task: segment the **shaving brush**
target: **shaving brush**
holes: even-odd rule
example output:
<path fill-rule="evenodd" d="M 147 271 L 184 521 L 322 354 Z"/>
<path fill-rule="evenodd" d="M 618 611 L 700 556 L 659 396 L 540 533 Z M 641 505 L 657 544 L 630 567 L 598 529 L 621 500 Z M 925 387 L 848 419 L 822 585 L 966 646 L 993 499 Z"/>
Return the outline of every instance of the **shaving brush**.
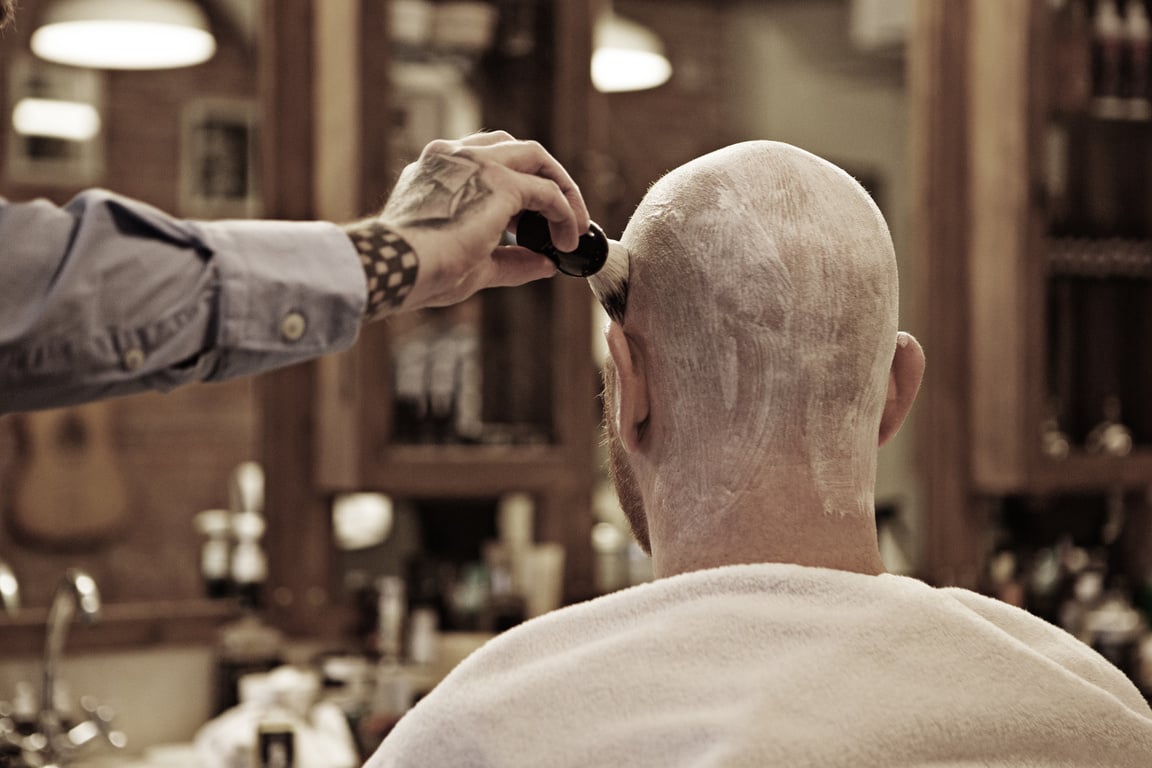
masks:
<path fill-rule="evenodd" d="M 626 310 L 629 268 L 629 253 L 619 242 L 608 239 L 600 226 L 592 222 L 589 232 L 581 236 L 575 251 L 560 251 L 552 242 L 547 219 L 537 211 L 523 211 L 519 218 L 516 234 L 517 244 L 544 255 L 555 263 L 559 271 L 567 275 L 587 278 L 594 294 L 609 316 L 617 322 L 622 322 Z"/>

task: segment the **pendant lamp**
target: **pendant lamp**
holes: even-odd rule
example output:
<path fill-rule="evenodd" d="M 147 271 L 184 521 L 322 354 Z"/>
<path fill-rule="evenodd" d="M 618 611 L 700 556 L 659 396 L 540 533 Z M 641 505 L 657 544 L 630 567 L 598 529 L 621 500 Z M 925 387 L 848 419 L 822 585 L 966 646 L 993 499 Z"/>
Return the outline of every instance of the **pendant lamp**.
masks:
<path fill-rule="evenodd" d="M 140 70 L 185 67 L 201 63 L 213 57 L 216 45 L 204 11 L 192 0 L 53 0 L 46 10 L 42 25 L 32 34 L 31 47 L 36 55 L 49 61 L 86 68 Z"/>
<path fill-rule="evenodd" d="M 671 77 L 672 67 L 665 54 L 662 41 L 652 30 L 638 23 L 618 15 L 610 7 L 598 17 L 594 26 L 594 44 L 591 68 L 591 75 L 594 87 L 600 92 L 619 92 L 645 90 L 664 84 Z"/>

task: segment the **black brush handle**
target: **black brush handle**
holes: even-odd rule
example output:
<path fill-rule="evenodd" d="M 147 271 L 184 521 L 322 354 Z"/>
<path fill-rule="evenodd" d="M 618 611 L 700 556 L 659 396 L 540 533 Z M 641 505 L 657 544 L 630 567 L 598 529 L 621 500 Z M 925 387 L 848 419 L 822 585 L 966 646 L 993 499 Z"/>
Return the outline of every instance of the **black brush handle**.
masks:
<path fill-rule="evenodd" d="M 522 211 L 517 225 L 516 238 L 517 244 L 544 255 L 555 263 L 560 272 L 572 276 L 586 278 L 598 272 L 605 264 L 608 254 L 608 240 L 602 229 L 593 222 L 589 232 L 581 236 L 576 250 L 569 252 L 559 250 L 552 243 L 548 220 L 537 211 Z"/>

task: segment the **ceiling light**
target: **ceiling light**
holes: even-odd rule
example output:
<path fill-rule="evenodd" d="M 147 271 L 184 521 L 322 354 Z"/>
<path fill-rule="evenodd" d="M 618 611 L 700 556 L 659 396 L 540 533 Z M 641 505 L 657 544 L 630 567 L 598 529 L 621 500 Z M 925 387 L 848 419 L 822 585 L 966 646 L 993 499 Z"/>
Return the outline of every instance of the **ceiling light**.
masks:
<path fill-rule="evenodd" d="M 56 0 L 48 8 L 42 25 L 32 35 L 31 46 L 34 53 L 47 60 L 75 66 L 105 69 L 159 69 L 189 66 L 204 62 L 214 55 L 216 45 L 203 10 L 189 0 Z"/>
<path fill-rule="evenodd" d="M 600 16 L 595 25 L 591 73 L 593 84 L 598 91 L 607 92 L 637 91 L 656 87 L 666 82 L 671 77 L 672 67 L 665 55 L 662 42 L 656 34 L 645 26 L 619 16 L 610 10 Z"/>
<path fill-rule="evenodd" d="M 34 98 L 24 98 L 17 103 L 12 114 L 13 127 L 17 133 L 28 136 L 35 136 L 60 139 L 71 141 L 87 141 L 96 136 L 100 129 L 101 123 L 99 113 L 93 105 L 81 102 L 56 99 Z"/>

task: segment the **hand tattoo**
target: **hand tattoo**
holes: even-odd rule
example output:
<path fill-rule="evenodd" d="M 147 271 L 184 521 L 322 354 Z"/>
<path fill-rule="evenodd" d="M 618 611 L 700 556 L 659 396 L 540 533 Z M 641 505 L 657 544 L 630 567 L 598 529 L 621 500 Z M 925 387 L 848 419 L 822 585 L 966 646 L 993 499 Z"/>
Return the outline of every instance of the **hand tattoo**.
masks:
<path fill-rule="evenodd" d="M 368 220 L 346 226 L 344 230 L 356 248 L 366 275 L 368 287 L 368 300 L 365 312 L 366 320 L 373 320 L 400 306 L 411 291 L 416 281 L 419 265 L 419 259 L 409 244 L 379 220 Z"/>
<path fill-rule="evenodd" d="M 490 195 L 492 190 L 481 180 L 481 165 L 462 152 L 450 155 L 438 154 L 423 159 L 415 166 L 413 179 L 401 180 L 405 187 L 392 197 L 382 214 L 384 218 L 402 225 L 442 228 L 456 221 L 470 209 Z"/>

